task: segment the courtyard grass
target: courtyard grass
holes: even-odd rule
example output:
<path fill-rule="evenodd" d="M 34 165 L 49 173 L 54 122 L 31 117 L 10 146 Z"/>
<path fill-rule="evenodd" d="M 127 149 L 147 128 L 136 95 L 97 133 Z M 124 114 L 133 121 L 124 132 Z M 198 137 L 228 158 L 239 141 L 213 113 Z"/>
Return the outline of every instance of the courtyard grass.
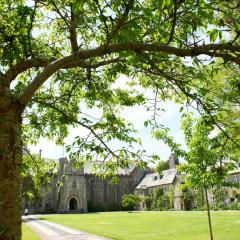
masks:
<path fill-rule="evenodd" d="M 209 232 L 206 212 L 193 212 L 187 212 L 115 212 L 80 214 L 52 215 L 43 216 L 42 219 L 58 223 L 80 230 L 118 240 L 209 240 Z M 220 211 L 218 212 L 212 212 L 212 216 L 214 240 L 240 240 L 240 211 Z"/>
<path fill-rule="evenodd" d="M 22 240 L 40 240 L 40 237 L 30 228 L 25 224 L 23 222 L 22 227 Z"/>

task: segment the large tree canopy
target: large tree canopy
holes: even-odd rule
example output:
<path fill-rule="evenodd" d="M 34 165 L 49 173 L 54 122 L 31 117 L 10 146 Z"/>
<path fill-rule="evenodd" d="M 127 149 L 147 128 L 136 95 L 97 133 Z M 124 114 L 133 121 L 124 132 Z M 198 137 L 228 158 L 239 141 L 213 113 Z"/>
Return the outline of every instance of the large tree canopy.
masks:
<path fill-rule="evenodd" d="M 239 2 L 232 0 L 225 1 L 156 0 L 139 1 L 135 0 L 91 0 L 87 1 L 67 0 L 27 0 L 2 0 L 0 6 L 0 183 L 0 225 L 6 230 L 5 235 L 10 239 L 20 239 L 20 189 L 21 179 L 19 171 L 22 164 L 22 140 L 26 143 L 36 141 L 41 136 L 49 137 L 61 143 L 68 133 L 69 126 L 81 126 L 88 129 L 89 135 L 85 138 L 79 136 L 75 143 L 79 148 L 78 154 L 82 154 L 82 151 L 95 152 L 106 159 L 114 159 L 116 164 L 108 164 L 109 169 L 125 163 L 121 159 L 139 156 L 141 152 L 135 153 L 129 148 L 113 150 L 106 143 L 114 138 L 127 142 L 131 145 L 137 141 L 131 134 L 133 127 L 120 116 L 120 107 L 146 103 L 147 99 L 135 90 L 128 91 L 112 87 L 119 74 L 126 74 L 132 78 L 132 86 L 139 85 L 145 88 L 151 88 L 155 93 L 155 100 L 150 109 L 153 110 L 153 119 L 148 121 L 155 127 L 162 127 L 157 121 L 157 109 L 156 104 L 158 100 L 171 99 L 187 106 L 192 104 L 201 113 L 207 114 L 209 123 L 214 124 L 224 133 L 227 139 L 237 144 L 235 131 L 231 129 L 229 106 L 219 118 L 218 109 L 223 105 L 217 100 L 226 95 L 230 108 L 239 104 L 239 72 L 240 55 Z M 219 78 L 221 88 L 209 89 L 209 83 L 214 81 L 223 67 L 234 73 L 225 79 L 224 85 Z M 85 112 L 86 108 L 101 108 L 101 117 L 97 119 Z M 232 117 L 233 123 L 236 126 L 236 117 Z"/>

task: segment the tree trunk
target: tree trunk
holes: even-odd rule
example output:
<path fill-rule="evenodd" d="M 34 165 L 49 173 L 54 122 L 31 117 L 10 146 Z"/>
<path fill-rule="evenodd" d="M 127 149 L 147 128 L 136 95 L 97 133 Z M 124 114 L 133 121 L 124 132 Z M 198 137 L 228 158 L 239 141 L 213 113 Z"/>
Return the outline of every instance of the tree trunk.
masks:
<path fill-rule="evenodd" d="M 0 240 L 21 240 L 21 178 L 20 169 L 22 162 L 22 153 L 21 130 L 21 119 L 20 106 L 18 106 L 17 102 L 11 95 L 8 87 L 4 86 L 0 84 Z"/>
<path fill-rule="evenodd" d="M 208 220 L 210 235 L 210 240 L 213 240 L 212 226 L 211 221 L 210 209 L 209 204 L 207 190 L 205 187 L 204 190 L 206 202 L 207 208 Z"/>

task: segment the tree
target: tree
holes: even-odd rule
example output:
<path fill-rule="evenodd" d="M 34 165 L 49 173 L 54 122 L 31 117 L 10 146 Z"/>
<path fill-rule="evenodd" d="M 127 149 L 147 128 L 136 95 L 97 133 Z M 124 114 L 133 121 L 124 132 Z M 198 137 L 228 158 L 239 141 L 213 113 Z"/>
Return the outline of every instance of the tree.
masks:
<path fill-rule="evenodd" d="M 162 171 L 169 169 L 169 165 L 168 161 L 160 161 L 157 166 L 157 172 L 161 175 L 162 175 Z"/>
<path fill-rule="evenodd" d="M 20 188 L 22 180 L 20 170 L 22 163 L 22 143 L 36 142 L 40 136 L 51 138 L 61 145 L 68 133 L 70 127 L 82 126 L 90 131 L 87 137 L 79 136 L 75 143 L 78 147 L 77 156 L 88 151 L 87 160 L 95 153 L 101 155 L 103 159 L 112 160 L 115 164 L 108 161 L 108 167 L 113 171 L 119 166 L 127 164 L 120 159 L 138 158 L 141 152 L 135 153 L 126 148 L 112 150 L 107 143 L 114 138 L 127 142 L 131 146 L 138 141 L 129 135 L 134 128 L 120 117 L 119 110 L 121 105 L 129 106 L 144 103 L 144 96 L 133 90 L 129 92 L 121 89 L 113 88 L 113 83 L 121 73 L 129 75 L 136 84 L 154 89 L 158 99 L 176 99 L 180 102 L 189 104 L 193 101 L 197 102 L 199 109 L 211 115 L 212 107 L 205 97 L 206 86 L 201 88 L 197 83 L 208 83 L 208 74 L 195 68 L 205 60 L 197 57 L 204 54 L 212 61 L 216 58 L 221 58 L 225 67 L 238 69 L 240 48 L 239 41 L 239 5 L 234 1 L 178 0 L 172 1 L 154 0 L 150 1 L 118 0 L 111 1 L 93 0 L 89 1 L 63 0 L 46 0 L 25 1 L 2 0 L 0 6 L 1 19 L 0 24 L 0 158 L 0 226 L 6 230 L 3 239 L 21 239 L 21 193 Z M 94 118 L 84 111 L 83 104 L 90 108 L 101 108 L 101 118 Z M 187 56 L 193 59 L 192 64 L 182 64 Z M 223 38 L 223 32 L 231 32 L 231 37 Z M 234 82 L 234 89 L 238 88 L 238 83 Z"/>
<path fill-rule="evenodd" d="M 23 157 L 23 163 L 21 169 L 21 173 L 23 181 L 22 188 L 22 197 L 26 200 L 33 200 L 37 201 L 37 200 L 41 199 L 41 192 L 44 188 L 46 190 L 51 186 L 49 186 L 55 176 L 56 176 L 57 172 L 57 165 L 55 161 L 53 160 L 47 159 L 43 159 L 37 154 L 32 154 L 28 151 L 27 150 Z"/>
<path fill-rule="evenodd" d="M 235 160 L 235 155 L 233 151 L 228 151 L 229 149 L 223 144 L 222 133 L 220 133 L 213 137 L 211 135 L 214 129 L 207 121 L 204 117 L 194 121 L 189 115 L 183 122 L 183 130 L 184 128 L 186 142 L 189 149 L 189 151 L 186 156 L 187 164 L 180 167 L 180 171 L 184 174 L 185 185 L 190 187 L 192 189 L 196 189 L 201 192 L 203 190 L 207 209 L 210 234 L 210 239 L 213 240 L 212 226 L 211 219 L 209 202 L 208 197 L 208 191 L 214 188 L 226 186 L 230 186 L 233 184 L 225 182 L 229 171 L 235 168 L 236 166 L 234 162 L 226 164 L 223 162 L 227 160 Z"/>

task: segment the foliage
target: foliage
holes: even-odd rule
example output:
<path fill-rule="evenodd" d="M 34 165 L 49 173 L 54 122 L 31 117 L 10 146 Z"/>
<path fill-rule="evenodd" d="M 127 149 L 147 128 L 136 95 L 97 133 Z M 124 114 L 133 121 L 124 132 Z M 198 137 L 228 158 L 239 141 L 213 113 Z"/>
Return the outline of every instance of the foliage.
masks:
<path fill-rule="evenodd" d="M 105 206 L 100 204 L 96 205 L 92 202 L 90 201 L 86 202 L 88 203 L 88 212 L 101 212 L 106 211 L 106 207 Z"/>
<path fill-rule="evenodd" d="M 165 194 L 160 197 L 156 199 L 156 208 L 158 208 L 160 210 L 165 210 L 170 208 L 170 203 L 169 198 L 167 194 Z"/>
<path fill-rule="evenodd" d="M 164 195 L 164 193 L 163 188 L 160 187 L 158 188 L 154 191 L 154 196 L 155 194 L 156 198 L 158 198 Z"/>
<path fill-rule="evenodd" d="M 222 162 L 226 159 L 228 160 L 235 159 L 236 155 L 235 156 L 236 151 L 229 151 L 233 147 L 228 148 L 228 144 L 225 142 L 223 142 L 224 136 L 223 138 L 222 132 L 218 133 L 212 138 L 211 135 L 214 129 L 213 126 L 209 125 L 206 118 L 202 117 L 195 121 L 188 115 L 184 120 L 182 125 L 185 133 L 185 138 L 189 151 L 187 154 L 187 159 L 188 163 L 180 167 L 180 171 L 184 174 L 185 185 L 197 190 L 204 191 L 207 210 L 208 215 L 208 219 L 210 234 L 210 238 L 213 239 L 210 212 L 210 208 L 208 200 L 208 195 L 207 190 L 215 187 L 230 186 L 235 184 L 226 181 L 227 176 L 229 171 L 233 169 L 237 166 L 233 164 L 225 164 Z"/>
<path fill-rule="evenodd" d="M 61 0 L 57 1 L 9 0 L 0 0 L 0 114 L 5 119 L 6 109 L 11 109 L 17 117 L 17 121 L 22 130 L 21 140 L 26 144 L 38 142 L 40 137 L 50 138 L 63 146 L 70 129 L 80 127 L 80 132 L 72 144 L 66 148 L 73 157 L 81 161 L 91 160 L 97 157 L 108 163 L 105 167 L 107 175 L 116 173 L 118 168 L 128 166 L 129 160 L 136 160 L 139 165 L 146 153 L 137 145 L 141 142 L 135 135 L 134 126 L 121 116 L 121 110 L 124 106 L 145 105 L 152 113 L 152 118 L 145 121 L 145 126 L 150 125 L 156 138 L 165 140 L 179 157 L 185 154 L 169 135 L 168 129 L 159 122 L 159 101 L 171 100 L 181 104 L 180 110 L 185 117 L 190 107 L 194 107 L 213 126 L 217 126 L 222 133 L 221 143 L 227 142 L 226 149 L 230 150 L 239 149 L 239 130 L 238 111 L 231 111 L 239 106 L 239 80 L 238 76 L 240 59 L 239 4 L 235 0 L 221 1 L 198 0 L 173 1 L 165 0 L 130 1 L 115 0 L 109 1 L 97 0 L 93 1 Z M 121 73 L 130 77 L 129 90 L 125 90 L 115 84 Z M 139 87 L 155 93 L 153 100 L 140 92 Z M 9 147 L 1 145 L 0 154 L 4 152 Z M 11 154 L 14 158 L 15 148 Z M 224 110 L 221 106 L 229 106 Z M 222 77 L 223 70 L 226 77 Z M 220 78 L 221 84 L 217 84 Z"/>
<path fill-rule="evenodd" d="M 237 201 L 240 201 L 240 192 L 235 190 L 235 191 L 232 192 L 232 193 L 234 197 Z"/>
<path fill-rule="evenodd" d="M 139 196 L 134 194 L 130 194 L 128 195 L 124 195 L 122 198 L 122 205 L 123 209 L 128 210 L 136 210 L 139 206 L 141 200 Z"/>
<path fill-rule="evenodd" d="M 189 210 L 193 207 L 192 204 L 192 203 L 194 199 L 194 193 L 191 189 L 187 188 L 185 188 L 182 190 L 183 196 L 182 195 L 184 203 L 185 209 L 185 210 Z"/>
<path fill-rule="evenodd" d="M 229 102 L 236 102 L 238 93 L 237 75 L 239 56 L 238 13 L 235 1 L 211 2 L 203 0 L 197 2 L 188 0 L 175 2 L 169 1 L 114 1 L 108 2 L 100 0 L 96 1 L 8 1 L 2 0 L 0 10 L 1 14 L 0 51 L 1 79 L 9 84 L 14 81 L 11 90 L 11 95 L 21 103 L 24 120 L 23 127 L 23 139 L 25 143 L 37 142 L 40 137 L 52 138 L 59 144 L 64 144 L 64 140 L 68 134 L 71 127 L 85 128 L 88 133 L 84 136 L 80 134 L 67 149 L 76 157 L 84 155 L 90 160 L 97 155 L 102 159 L 114 160 L 116 168 L 111 167 L 113 172 L 122 162 L 118 159 L 138 159 L 145 153 L 141 151 L 134 152 L 133 145 L 141 142 L 130 134 L 136 130 L 131 124 L 120 116 L 122 106 L 146 105 L 153 114 L 153 118 L 145 121 L 145 126 L 150 125 L 156 127 L 153 135 L 158 139 L 165 138 L 179 157 L 184 154 L 167 134 L 166 128 L 157 122 L 158 110 L 158 101 L 169 99 L 182 105 L 180 110 L 184 114 L 184 106 L 193 106 L 197 103 L 199 112 L 213 117 L 215 124 L 219 122 L 219 117 L 213 114 L 215 109 L 222 104 L 214 99 L 221 99 L 224 94 Z M 225 89 L 221 92 L 208 87 L 217 78 L 222 66 L 216 65 L 213 57 L 221 57 L 224 61 L 224 68 L 235 70 L 220 89 Z M 126 90 L 113 85 L 122 73 L 130 77 L 130 88 Z M 138 91 L 135 85 L 155 91 L 155 101 L 148 101 L 147 97 Z M 128 143 L 129 148 L 110 149 L 109 144 L 117 140 Z M 198 57 L 201 53 L 209 57 L 207 62 Z M 185 64 L 184 57 L 191 57 L 191 64 Z M 229 39 L 222 37 L 226 31 L 231 32 Z M 211 45 L 203 43 L 207 40 Z"/>
<path fill-rule="evenodd" d="M 168 193 L 167 193 L 169 200 L 169 206 L 172 210 L 174 207 L 174 189 L 171 185 L 168 190 Z"/>
<path fill-rule="evenodd" d="M 221 142 L 223 140 L 221 133 L 213 138 L 212 139 L 210 135 L 214 129 L 213 127 L 208 125 L 207 121 L 203 118 L 200 118 L 194 125 L 194 121 L 189 115 L 183 122 L 183 127 L 184 129 L 186 142 L 189 148 L 189 153 L 188 151 L 187 158 L 188 164 L 181 166 L 180 169 L 185 175 L 184 177 L 187 185 L 193 188 L 201 189 L 206 188 L 210 188 L 218 186 L 229 185 L 233 184 L 225 181 L 229 171 L 235 168 L 235 164 L 225 164 L 222 162 L 226 159 L 230 160 L 232 156 L 234 161 L 234 155 L 226 149 L 223 150 Z"/>
<path fill-rule="evenodd" d="M 165 194 L 163 188 L 159 187 L 161 188 L 157 188 L 150 197 L 152 202 L 151 206 L 151 210 L 164 210 L 173 209 L 174 207 L 174 191 L 173 187 L 169 187 L 166 193 Z"/>
<path fill-rule="evenodd" d="M 212 189 L 212 191 L 214 198 L 214 202 L 217 206 L 218 205 L 225 202 L 227 196 L 227 192 L 225 188 L 215 187 L 216 188 Z"/>
<path fill-rule="evenodd" d="M 158 171 L 159 175 L 162 175 L 162 171 L 169 169 L 169 165 L 168 161 L 160 161 L 157 165 L 157 173 Z"/>
<path fill-rule="evenodd" d="M 107 206 L 107 207 L 102 204 L 97 204 L 97 205 L 92 202 L 93 201 L 88 201 L 87 204 L 88 208 L 88 212 L 98 212 L 113 211 L 118 211 L 122 209 L 120 208 L 122 207 L 118 206 L 118 204 L 114 204 Z"/>
<path fill-rule="evenodd" d="M 46 192 L 50 186 L 51 188 L 50 184 L 57 173 L 57 165 L 55 161 L 53 160 L 47 159 L 43 159 L 37 154 L 32 154 L 28 152 L 24 155 L 23 160 L 23 164 L 21 169 L 21 173 L 23 178 L 23 183 L 22 194 L 24 198 L 29 200 L 34 198 L 35 200 L 41 198 L 41 192 L 44 188 Z"/>
<path fill-rule="evenodd" d="M 197 208 L 199 208 L 199 209 L 203 207 L 204 205 L 204 195 L 203 190 L 200 190 L 199 188 L 199 190 L 194 193 L 196 193 L 195 196 L 197 203 Z"/>
<path fill-rule="evenodd" d="M 149 210 L 147 211 L 151 210 L 152 205 L 153 201 L 152 197 L 150 196 L 144 196 L 144 197 L 143 201 L 146 208 L 146 210 Z"/>
<path fill-rule="evenodd" d="M 230 209 L 233 210 L 240 210 L 240 201 L 235 201 L 231 203 Z"/>

